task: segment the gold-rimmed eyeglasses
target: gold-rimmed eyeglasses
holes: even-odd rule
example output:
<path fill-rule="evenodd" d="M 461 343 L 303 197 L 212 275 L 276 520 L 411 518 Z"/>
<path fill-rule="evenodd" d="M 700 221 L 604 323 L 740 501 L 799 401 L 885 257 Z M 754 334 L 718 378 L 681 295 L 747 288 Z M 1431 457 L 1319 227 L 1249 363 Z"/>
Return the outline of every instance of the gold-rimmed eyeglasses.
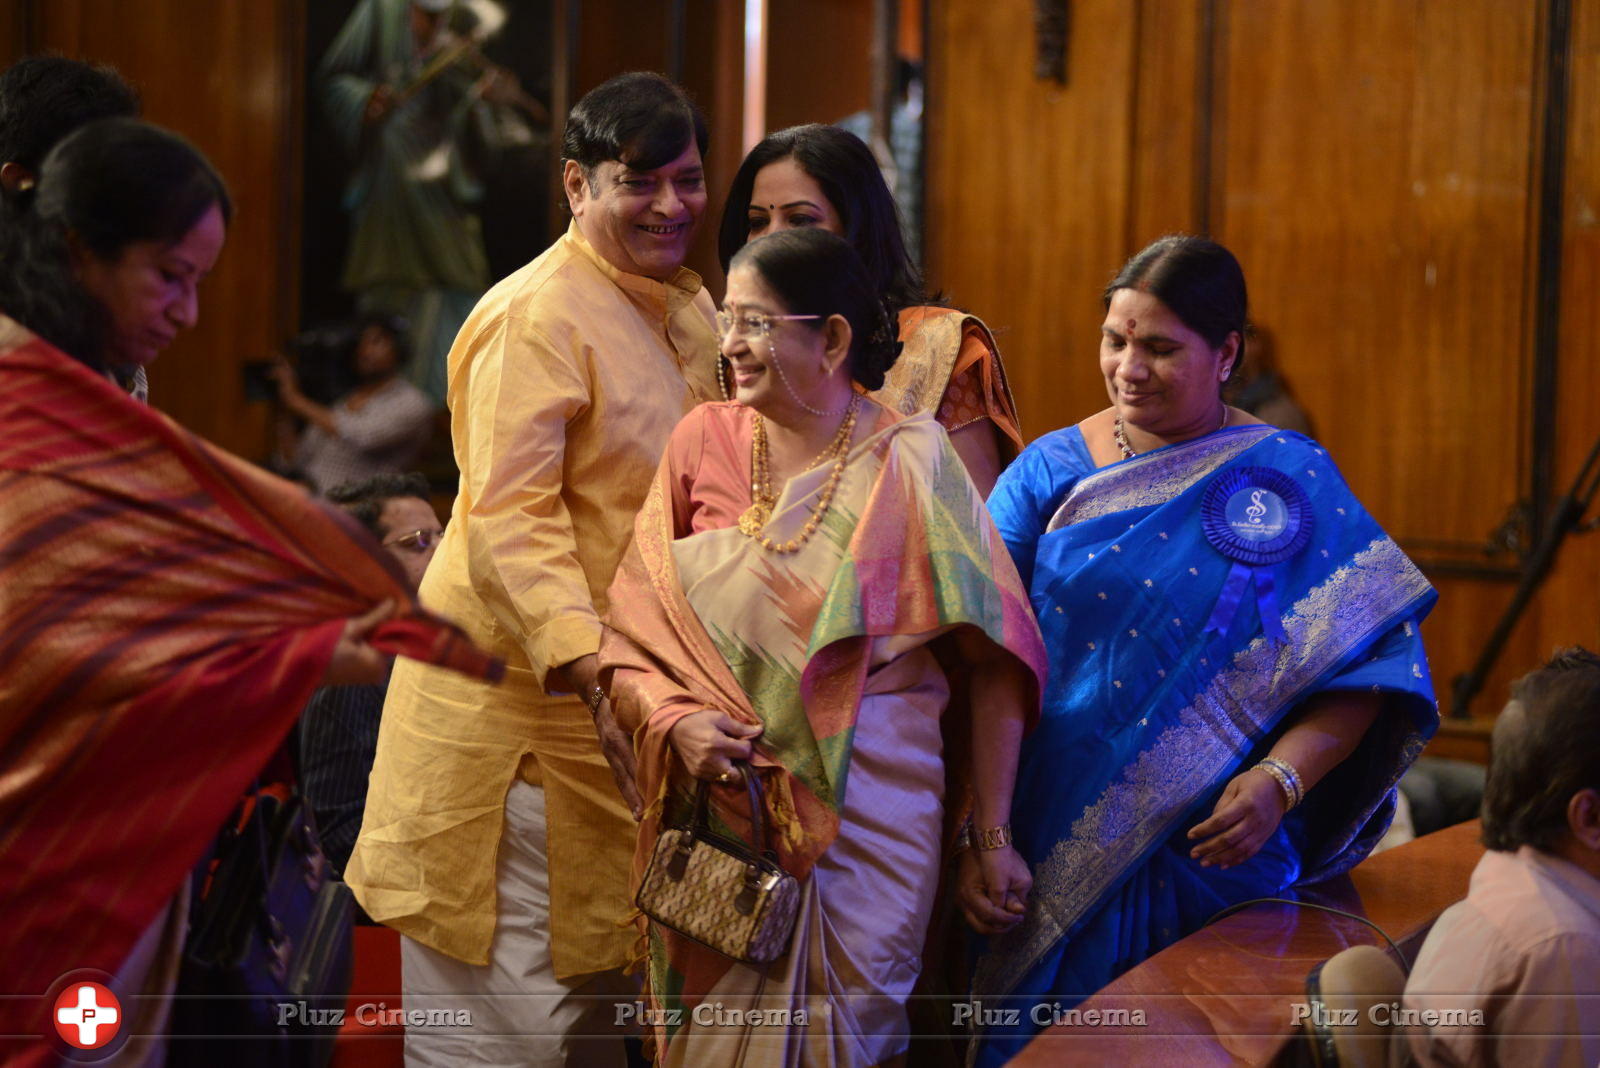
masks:
<path fill-rule="evenodd" d="M 822 320 L 822 315 L 806 314 L 774 315 L 760 312 L 749 312 L 731 313 L 725 310 L 716 312 L 715 321 L 718 338 L 724 340 L 735 334 L 747 337 L 769 338 L 774 323 L 785 321 Z"/>
<path fill-rule="evenodd" d="M 420 554 L 428 551 L 440 542 L 445 532 L 441 529 L 417 529 L 386 540 L 382 544 L 386 547 L 398 547 Z"/>

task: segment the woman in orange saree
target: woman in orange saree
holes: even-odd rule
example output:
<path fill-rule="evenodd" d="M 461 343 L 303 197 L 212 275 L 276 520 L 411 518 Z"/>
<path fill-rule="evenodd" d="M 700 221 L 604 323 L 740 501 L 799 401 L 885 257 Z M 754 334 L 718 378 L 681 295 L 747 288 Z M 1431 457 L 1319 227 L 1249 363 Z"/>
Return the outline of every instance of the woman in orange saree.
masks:
<path fill-rule="evenodd" d="M 755 241 L 736 256 L 720 326 L 739 399 L 694 410 L 675 431 L 613 590 L 603 655 L 614 708 L 637 738 L 639 787 L 648 804 L 635 863 L 638 878 L 663 826 L 682 822 L 696 779 L 713 781 L 713 821 L 748 840 L 753 817 L 732 761 L 747 759 L 766 789 L 765 821 L 783 867 L 803 881 L 800 912 L 788 951 L 766 968 L 736 962 L 657 924 L 647 927 L 649 1019 L 661 1063 L 691 1065 L 788 1064 L 870 1065 L 896 1062 L 909 1045 L 906 999 L 917 980 L 949 831 L 970 809 L 983 881 L 962 899 L 970 915 L 1003 930 L 1020 915 L 1030 879 L 1006 840 L 1012 778 L 1020 736 L 1037 707 L 1044 653 L 1016 573 L 948 436 L 926 412 L 903 418 L 855 392 L 851 379 L 873 389 L 897 349 L 890 324 L 849 245 L 829 233 L 801 229 Z"/>

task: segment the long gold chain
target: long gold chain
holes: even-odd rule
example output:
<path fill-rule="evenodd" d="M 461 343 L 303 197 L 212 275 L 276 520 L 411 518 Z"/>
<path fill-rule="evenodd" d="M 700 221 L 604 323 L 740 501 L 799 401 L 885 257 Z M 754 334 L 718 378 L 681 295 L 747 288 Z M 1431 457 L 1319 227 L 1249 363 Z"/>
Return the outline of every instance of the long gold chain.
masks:
<path fill-rule="evenodd" d="M 752 505 L 740 517 L 738 526 L 741 533 L 753 539 L 765 550 L 785 554 L 796 552 L 809 541 L 829 511 L 847 462 L 860 403 L 860 394 L 853 393 L 842 422 L 833 439 L 807 470 L 832 459 L 833 467 L 815 506 L 799 534 L 783 543 L 776 542 L 762 532 L 778 499 L 772 488 L 764 419 L 758 414 L 755 420 L 752 441 Z"/>

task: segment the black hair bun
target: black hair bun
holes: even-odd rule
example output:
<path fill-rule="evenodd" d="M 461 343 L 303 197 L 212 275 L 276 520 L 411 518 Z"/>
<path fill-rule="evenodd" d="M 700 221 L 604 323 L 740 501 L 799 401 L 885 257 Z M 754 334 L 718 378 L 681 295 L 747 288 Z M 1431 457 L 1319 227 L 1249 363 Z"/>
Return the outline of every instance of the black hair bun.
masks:
<path fill-rule="evenodd" d="M 852 364 L 853 377 L 870 392 L 882 388 L 887 374 L 899 357 L 904 344 L 898 338 L 897 319 L 886 305 L 879 304 L 877 326 L 858 348 Z"/>

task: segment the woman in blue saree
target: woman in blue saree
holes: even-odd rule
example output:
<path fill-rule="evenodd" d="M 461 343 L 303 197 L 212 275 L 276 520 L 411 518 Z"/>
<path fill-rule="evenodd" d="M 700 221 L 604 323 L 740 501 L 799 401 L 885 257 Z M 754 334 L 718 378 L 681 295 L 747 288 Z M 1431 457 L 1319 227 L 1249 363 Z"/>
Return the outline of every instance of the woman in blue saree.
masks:
<path fill-rule="evenodd" d="M 1352 495 L 1326 451 L 1308 437 L 1274 428 L 1224 404 L 1220 392 L 1244 354 L 1246 300 L 1243 273 L 1230 252 L 1205 238 L 1166 237 L 1134 256 L 1106 289 L 1100 358 L 1112 407 L 1035 442 L 1003 475 L 988 503 L 1030 593 L 1051 659 L 1042 721 L 1023 746 L 1012 814 L 1017 847 L 1034 871 L 1034 890 L 1021 925 L 985 944 L 977 960 L 973 996 L 989 1008 L 1021 1009 L 1014 1027 L 991 1027 L 978 1038 L 977 1063 L 1002 1064 L 1038 1030 L 1033 1005 L 1070 1007 L 1230 905 L 1344 873 L 1367 855 L 1392 818 L 1395 783 L 1436 727 L 1437 711 L 1417 626 L 1436 600 L 1432 587 Z"/>

